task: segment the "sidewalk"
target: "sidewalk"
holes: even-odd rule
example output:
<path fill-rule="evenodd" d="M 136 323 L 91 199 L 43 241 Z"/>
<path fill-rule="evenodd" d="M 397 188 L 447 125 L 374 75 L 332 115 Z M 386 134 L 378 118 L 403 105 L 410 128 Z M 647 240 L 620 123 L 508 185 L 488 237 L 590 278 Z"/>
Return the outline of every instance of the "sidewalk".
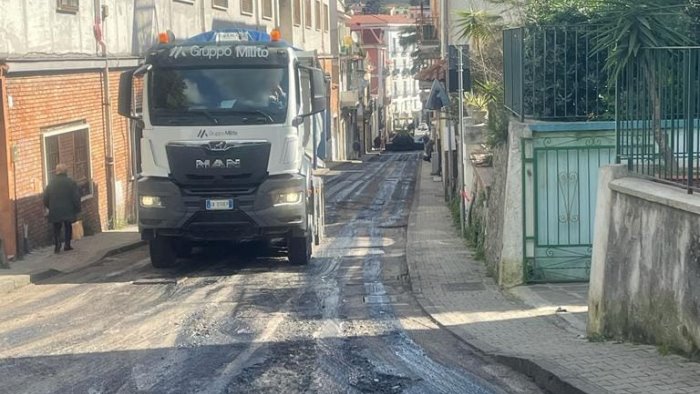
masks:
<path fill-rule="evenodd" d="M 407 256 L 412 286 L 423 308 L 443 326 L 475 347 L 514 368 L 533 377 L 542 386 L 555 393 L 700 393 L 700 365 L 675 355 L 661 356 L 654 346 L 591 342 L 585 338 L 585 303 L 580 300 L 585 291 L 582 287 L 568 289 L 564 287 L 546 286 L 516 289 L 511 293 L 503 293 L 488 276 L 482 262 L 475 261 L 452 225 L 452 220 L 443 198 L 441 185 L 433 181 L 428 166 L 422 166 L 408 228 L 407 241 Z M 560 306 L 552 302 L 552 298 L 567 294 Z M 555 312 L 559 306 L 568 311 L 562 314 Z"/>
<path fill-rule="evenodd" d="M 58 274 L 71 272 L 97 262 L 107 256 L 137 247 L 143 244 L 136 227 L 130 227 L 122 230 L 107 231 L 72 242 L 75 250 L 55 254 L 52 246 L 33 250 L 30 254 L 26 255 L 23 260 L 11 262 L 9 269 L 0 269 L 0 294 L 6 293 L 16 289 Z"/>

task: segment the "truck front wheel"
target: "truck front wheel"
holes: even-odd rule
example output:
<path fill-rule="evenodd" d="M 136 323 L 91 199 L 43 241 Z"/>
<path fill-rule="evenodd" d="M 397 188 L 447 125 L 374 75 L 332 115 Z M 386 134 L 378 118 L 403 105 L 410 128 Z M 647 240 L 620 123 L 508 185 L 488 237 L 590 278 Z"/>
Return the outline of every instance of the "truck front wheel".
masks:
<path fill-rule="evenodd" d="M 168 237 L 156 237 L 149 241 L 149 250 L 152 266 L 155 268 L 166 268 L 171 267 L 175 264 L 177 257 L 177 251 L 176 246 L 172 239 Z"/>
<path fill-rule="evenodd" d="M 312 249 L 312 237 L 310 233 L 303 237 L 290 237 L 287 242 L 288 256 L 289 262 L 293 265 L 305 265 L 309 263 L 311 259 Z"/>

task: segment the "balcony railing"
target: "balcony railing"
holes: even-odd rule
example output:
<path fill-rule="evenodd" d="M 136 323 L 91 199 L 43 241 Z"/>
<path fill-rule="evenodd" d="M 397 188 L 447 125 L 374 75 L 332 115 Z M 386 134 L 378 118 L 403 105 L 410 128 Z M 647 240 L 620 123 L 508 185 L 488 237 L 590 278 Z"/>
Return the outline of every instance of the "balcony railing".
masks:
<path fill-rule="evenodd" d="M 529 118 L 541 120 L 558 120 L 562 121 L 602 119 L 609 117 L 613 106 L 609 102 L 615 91 L 608 86 L 608 76 L 604 69 L 606 54 L 593 51 L 596 45 L 595 38 L 591 33 L 595 26 L 538 26 L 509 29 L 504 31 L 504 66 L 505 104 L 507 108 L 520 118 Z"/>
<path fill-rule="evenodd" d="M 428 44 L 437 42 L 439 40 L 438 19 L 439 18 L 426 17 L 417 19 L 417 28 L 418 40 L 419 44 Z"/>

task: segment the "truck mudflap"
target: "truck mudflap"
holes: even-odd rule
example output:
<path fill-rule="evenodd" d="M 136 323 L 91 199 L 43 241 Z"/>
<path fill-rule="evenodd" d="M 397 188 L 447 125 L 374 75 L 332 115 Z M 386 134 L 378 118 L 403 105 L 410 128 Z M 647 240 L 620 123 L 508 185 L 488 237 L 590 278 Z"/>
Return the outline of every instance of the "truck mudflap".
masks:
<path fill-rule="evenodd" d="M 313 176 L 312 180 L 313 190 L 313 222 L 314 244 L 318 246 L 325 237 L 325 200 L 324 179 L 319 176 Z"/>

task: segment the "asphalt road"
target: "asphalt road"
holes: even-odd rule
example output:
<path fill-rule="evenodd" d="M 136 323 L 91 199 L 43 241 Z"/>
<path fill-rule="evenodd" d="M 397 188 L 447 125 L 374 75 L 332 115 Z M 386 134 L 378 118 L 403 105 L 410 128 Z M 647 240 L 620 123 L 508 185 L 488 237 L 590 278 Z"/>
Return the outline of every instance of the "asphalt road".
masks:
<path fill-rule="evenodd" d="M 0 392 L 15 393 L 265 393 L 538 393 L 537 387 L 526 378 L 478 354 L 435 323 L 421 311 L 411 293 L 405 258 L 405 231 L 420 158 L 418 153 L 377 155 L 364 164 L 345 164 L 326 175 L 327 234 L 323 244 L 315 249 L 313 262 L 305 267 L 289 266 L 281 250 L 262 250 L 254 245 L 201 250 L 171 270 L 151 269 L 145 248 L 108 258 L 95 265 L 21 289 L 0 298 Z"/>

